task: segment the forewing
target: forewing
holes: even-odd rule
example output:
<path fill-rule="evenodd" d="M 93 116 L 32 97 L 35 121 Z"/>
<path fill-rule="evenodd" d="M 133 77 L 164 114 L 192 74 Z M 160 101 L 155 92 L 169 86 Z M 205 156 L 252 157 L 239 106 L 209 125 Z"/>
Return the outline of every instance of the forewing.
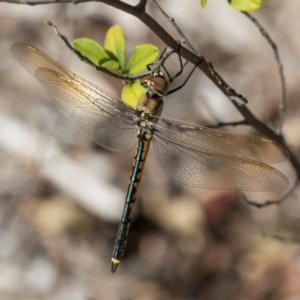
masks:
<path fill-rule="evenodd" d="M 105 99 L 99 99 L 91 97 L 71 81 L 68 81 L 55 71 L 47 69 L 41 68 L 36 71 L 36 77 L 57 102 L 69 113 L 85 132 L 97 143 L 107 149 L 120 152 L 129 150 L 133 148 L 135 144 L 135 126 L 133 122 L 134 115 L 123 111 L 112 105 L 110 101 L 105 101 Z"/>
<path fill-rule="evenodd" d="M 103 99 L 115 106 L 120 107 L 124 106 L 125 111 L 127 107 L 122 103 L 120 99 L 110 94 L 106 91 L 95 85 L 96 84 L 91 83 L 67 69 L 47 55 L 41 51 L 34 47 L 26 44 L 16 43 L 11 46 L 11 51 L 16 59 L 33 77 L 37 78 L 36 73 L 37 69 L 42 68 L 53 70 L 67 80 L 70 80 L 87 94 L 94 98 Z"/>
<path fill-rule="evenodd" d="M 12 53 L 21 65 L 33 76 L 40 81 L 44 88 L 48 91 L 64 110 L 68 112 L 82 128 L 94 141 L 107 149 L 120 152 L 129 150 L 133 148 L 135 143 L 135 127 L 133 123 L 134 116 L 133 111 L 124 105 L 118 98 L 111 95 L 109 93 L 68 70 L 39 50 L 31 46 L 23 44 L 14 44 L 11 48 Z"/>
<path fill-rule="evenodd" d="M 210 154 L 214 154 L 238 156 L 244 158 L 270 164 L 281 162 L 289 158 L 289 154 L 286 149 L 274 141 L 264 138 L 256 136 L 236 134 L 221 131 L 212 129 L 206 127 L 188 123 L 178 120 L 163 118 L 159 118 L 158 123 L 156 126 L 155 133 L 161 136 L 166 140 L 168 140 L 178 144 L 183 144 L 194 150 Z"/>
<path fill-rule="evenodd" d="M 65 77 L 73 78 L 80 77 L 76 75 L 72 72 L 65 68 L 60 64 L 41 51 L 34 47 L 26 44 L 16 43 L 11 46 L 11 51 L 16 60 L 33 76 L 36 77 L 35 73 L 37 69 L 41 67 L 50 69 L 55 71 Z"/>

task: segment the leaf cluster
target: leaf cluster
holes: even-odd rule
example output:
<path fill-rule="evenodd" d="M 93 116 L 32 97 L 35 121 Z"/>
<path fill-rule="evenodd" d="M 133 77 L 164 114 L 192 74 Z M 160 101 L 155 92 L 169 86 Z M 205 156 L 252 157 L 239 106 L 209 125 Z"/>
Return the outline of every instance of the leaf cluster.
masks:
<path fill-rule="evenodd" d="M 91 39 L 83 37 L 73 40 L 72 46 L 84 56 L 91 60 L 96 66 L 101 66 L 107 69 L 118 73 L 122 75 L 125 74 L 135 74 L 144 70 L 147 66 L 155 61 L 159 52 L 157 47 L 151 44 L 142 44 L 135 47 L 127 63 L 125 60 L 126 52 L 125 37 L 122 28 L 118 25 L 114 25 L 107 30 L 103 46 Z M 133 82 L 126 82 L 123 87 L 121 94 L 121 98 L 126 105 L 132 108 L 135 108 L 138 100 L 144 91 L 138 80 Z"/>

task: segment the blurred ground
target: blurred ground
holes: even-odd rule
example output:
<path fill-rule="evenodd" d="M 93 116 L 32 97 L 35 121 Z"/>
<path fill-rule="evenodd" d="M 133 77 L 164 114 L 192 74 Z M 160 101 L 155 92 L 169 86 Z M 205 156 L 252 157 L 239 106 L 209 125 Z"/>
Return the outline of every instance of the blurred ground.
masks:
<path fill-rule="evenodd" d="M 280 206 L 257 209 L 245 204 L 237 193 L 192 189 L 178 184 L 168 178 L 157 162 L 153 153 L 148 156 L 126 254 L 115 276 L 110 273 L 110 258 L 121 213 L 134 153 L 112 153 L 96 146 L 52 100 L 39 84 L 24 71 L 11 56 L 9 49 L 14 42 L 24 42 L 35 46 L 83 77 L 118 95 L 121 87 L 121 83 L 96 72 L 76 59 L 48 27 L 42 23 L 46 19 L 54 21 L 69 39 L 84 36 L 103 42 L 108 27 L 118 22 L 125 30 L 128 53 L 138 44 L 150 42 L 164 48 L 156 36 L 135 18 L 102 4 L 88 3 L 77 5 L 43 5 L 33 7 L 0 3 L 0 275 L 0 300 L 80 300 L 84 299 L 111 300 L 159 300 L 229 299 L 242 300 L 295 300 L 300 299 L 300 256 L 297 242 L 281 242 L 261 232 L 299 239 L 299 193 L 298 189 Z M 174 17 L 198 51 L 215 64 L 215 68 L 231 86 L 248 98 L 251 111 L 261 120 L 271 126 L 276 121 L 280 99 L 279 79 L 272 52 L 251 23 L 244 16 L 230 8 L 225 1 L 210 0 L 206 9 L 201 9 L 196 1 L 183 2 L 168 0 L 162 4 L 169 14 Z M 283 132 L 295 153 L 299 150 L 299 119 L 300 45 L 298 36 L 300 25 L 300 4 L 296 1 L 265 1 L 262 10 L 254 14 L 277 43 L 285 69 L 288 98 L 288 108 Z M 166 99 L 164 115 L 205 125 L 242 119 L 235 109 L 198 70 L 184 88 Z M 249 199 L 258 202 L 278 197 L 281 193 L 246 193 Z M 287 162 L 276 166 L 289 178 L 291 186 L 296 178 L 291 167 Z M 149 10 L 165 27 L 170 26 L 150 4 Z M 249 127 L 227 127 L 231 131 L 256 134 Z"/>

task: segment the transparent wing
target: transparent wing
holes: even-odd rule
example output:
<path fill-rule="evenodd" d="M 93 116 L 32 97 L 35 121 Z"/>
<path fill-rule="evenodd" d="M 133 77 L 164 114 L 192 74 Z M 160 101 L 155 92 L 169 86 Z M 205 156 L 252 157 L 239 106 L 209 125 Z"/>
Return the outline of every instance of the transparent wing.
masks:
<path fill-rule="evenodd" d="M 131 149 L 135 146 L 136 132 L 134 122 L 134 115 L 133 111 L 124 105 L 119 98 L 110 95 L 110 94 L 68 70 L 39 50 L 31 46 L 23 44 L 14 44 L 11 48 L 12 53 L 22 66 L 42 84 L 44 88 L 48 91 L 64 110 L 68 112 L 88 135 L 97 143 L 110 150 L 123 152 Z"/>
<path fill-rule="evenodd" d="M 183 184 L 194 187 L 199 187 L 211 189 L 238 189 L 246 191 L 268 191 L 282 189 L 288 187 L 288 180 L 283 174 L 266 164 L 259 162 L 260 159 L 268 162 L 281 161 L 288 158 L 288 154 L 284 148 L 268 140 L 253 136 L 231 134 L 175 120 L 160 118 L 160 119 L 154 130 L 154 148 L 158 159 L 161 165 L 171 177 Z M 269 153 L 272 159 L 267 158 Z M 248 144 L 250 151 L 246 148 Z M 251 143 L 257 143 L 255 146 Z"/>
<path fill-rule="evenodd" d="M 36 77 L 35 74 L 36 70 L 40 67 L 46 68 L 55 71 L 63 76 L 63 77 L 72 79 L 73 80 L 78 80 L 79 82 L 83 79 L 78 76 L 72 72 L 65 68 L 57 62 L 41 51 L 34 47 L 29 45 L 20 43 L 16 43 L 11 46 L 11 51 L 16 60 L 34 77 Z"/>
<path fill-rule="evenodd" d="M 161 136 L 165 139 L 177 144 L 183 144 L 193 149 L 210 154 L 217 154 L 238 156 L 265 163 L 272 164 L 284 161 L 289 158 L 289 154 L 286 149 L 274 141 L 264 138 L 256 136 L 236 134 L 212 129 L 178 120 L 165 118 L 158 118 L 158 123 L 155 128 L 155 133 Z"/>

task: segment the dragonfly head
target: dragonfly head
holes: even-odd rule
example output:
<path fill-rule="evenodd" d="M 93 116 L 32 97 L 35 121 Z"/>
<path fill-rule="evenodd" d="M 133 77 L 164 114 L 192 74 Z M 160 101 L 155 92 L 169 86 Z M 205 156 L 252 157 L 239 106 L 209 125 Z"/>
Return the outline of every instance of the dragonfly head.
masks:
<path fill-rule="evenodd" d="M 152 74 L 153 75 L 148 75 L 141 78 L 140 81 L 142 86 L 147 89 L 152 89 L 152 93 L 153 95 L 153 91 L 160 95 L 164 95 L 167 94 L 169 86 L 169 85 L 168 81 L 167 81 L 164 73 L 160 71 L 157 71 Z"/>

